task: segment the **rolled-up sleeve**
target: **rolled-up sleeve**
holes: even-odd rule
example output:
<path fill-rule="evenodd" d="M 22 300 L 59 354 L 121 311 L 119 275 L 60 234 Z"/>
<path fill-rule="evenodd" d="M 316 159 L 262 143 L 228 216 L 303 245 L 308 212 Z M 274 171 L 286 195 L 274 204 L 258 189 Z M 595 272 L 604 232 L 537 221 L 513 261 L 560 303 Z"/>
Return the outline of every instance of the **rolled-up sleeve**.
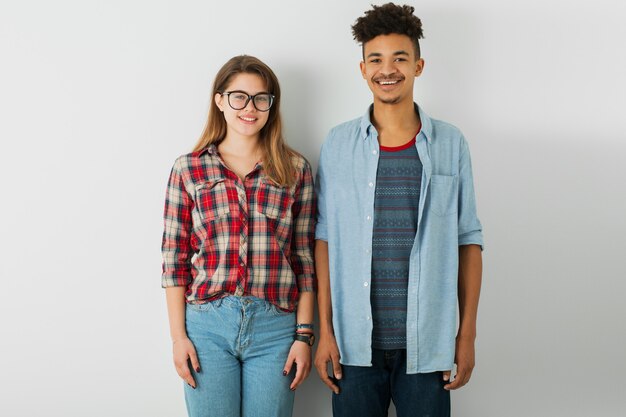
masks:
<path fill-rule="evenodd" d="M 328 211 L 326 206 L 327 198 L 326 199 L 327 191 L 327 180 L 325 176 L 327 171 L 328 158 L 326 153 L 328 138 L 321 147 L 315 186 L 317 197 L 317 213 L 315 233 L 315 239 L 326 241 L 328 241 L 327 216 Z"/>
<path fill-rule="evenodd" d="M 300 177 L 300 181 L 296 188 L 294 202 L 292 207 L 293 223 L 293 233 L 291 253 L 291 266 L 296 276 L 297 286 L 299 292 L 305 292 L 316 291 L 316 281 L 314 269 L 313 251 L 315 223 L 316 200 L 312 174 L 309 163 L 305 161 Z"/>
<path fill-rule="evenodd" d="M 171 171 L 167 187 L 164 212 L 164 229 L 162 241 L 162 287 L 187 286 L 192 281 L 190 260 L 192 253 L 190 241 L 192 225 L 191 211 L 193 206 L 193 200 L 189 195 L 186 190 L 181 172 L 181 161 L 177 159 Z"/>
<path fill-rule="evenodd" d="M 461 139 L 459 158 L 459 188 L 458 211 L 458 246 L 474 244 L 480 245 L 482 250 L 484 247 L 482 231 L 482 226 L 478 218 L 477 214 L 471 160 L 468 144 L 463 136 Z"/>

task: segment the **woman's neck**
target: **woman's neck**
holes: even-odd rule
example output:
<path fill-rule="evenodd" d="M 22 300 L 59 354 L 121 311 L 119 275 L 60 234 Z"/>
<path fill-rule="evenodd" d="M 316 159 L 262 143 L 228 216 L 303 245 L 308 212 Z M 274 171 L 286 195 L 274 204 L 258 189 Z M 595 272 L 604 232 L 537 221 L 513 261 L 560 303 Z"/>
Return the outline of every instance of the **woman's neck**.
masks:
<path fill-rule="evenodd" d="M 228 154 L 237 157 L 246 159 L 259 157 L 260 149 L 258 137 L 246 137 L 234 134 L 227 134 L 225 138 L 220 143 L 218 147 L 220 153 Z"/>

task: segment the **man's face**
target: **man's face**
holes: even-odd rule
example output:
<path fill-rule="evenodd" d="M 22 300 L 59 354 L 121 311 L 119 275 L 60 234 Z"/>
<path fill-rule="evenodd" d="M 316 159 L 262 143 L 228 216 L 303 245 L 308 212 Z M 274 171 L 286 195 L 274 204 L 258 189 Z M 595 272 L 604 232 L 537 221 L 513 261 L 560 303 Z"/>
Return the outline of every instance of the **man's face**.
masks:
<path fill-rule="evenodd" d="M 420 75 L 423 69 L 424 61 L 416 57 L 412 41 L 407 35 L 389 34 L 387 35 L 380 35 L 365 43 L 364 48 L 364 60 L 360 65 L 363 77 L 367 82 L 374 96 L 374 100 L 386 104 L 396 104 L 408 101 L 413 102 L 413 90 L 414 78 Z"/>

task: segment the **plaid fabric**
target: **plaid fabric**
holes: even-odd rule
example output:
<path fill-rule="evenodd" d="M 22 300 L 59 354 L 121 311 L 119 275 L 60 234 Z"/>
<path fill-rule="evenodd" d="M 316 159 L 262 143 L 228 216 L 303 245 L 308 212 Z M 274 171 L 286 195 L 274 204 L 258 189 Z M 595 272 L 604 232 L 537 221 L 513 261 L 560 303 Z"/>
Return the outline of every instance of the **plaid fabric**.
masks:
<path fill-rule="evenodd" d="M 187 286 L 186 297 L 188 303 L 202 303 L 227 295 L 252 295 L 266 300 L 287 311 L 295 310 L 299 292 L 316 291 L 312 251 L 314 238 L 315 197 L 310 165 L 301 156 L 294 156 L 297 179 L 296 184 L 289 188 L 277 187 L 267 180 L 260 162 L 243 182 L 222 161 L 215 146 L 211 145 L 203 150 L 179 157 L 173 166 L 168 183 L 164 214 L 164 230 L 162 244 L 163 264 L 162 287 Z"/>

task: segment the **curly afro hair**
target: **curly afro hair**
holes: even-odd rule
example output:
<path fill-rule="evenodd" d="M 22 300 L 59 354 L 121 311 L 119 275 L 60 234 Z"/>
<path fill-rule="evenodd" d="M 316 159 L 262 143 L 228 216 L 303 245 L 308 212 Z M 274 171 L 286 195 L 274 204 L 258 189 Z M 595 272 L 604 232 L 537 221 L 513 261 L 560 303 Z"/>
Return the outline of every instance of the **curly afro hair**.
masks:
<path fill-rule="evenodd" d="M 415 8 L 406 4 L 401 6 L 390 2 L 380 6 L 372 5 L 372 9 L 365 12 L 365 15 L 358 18 L 352 28 L 352 32 L 355 40 L 362 44 L 363 48 L 365 43 L 380 35 L 395 34 L 407 35 L 412 41 L 417 58 L 420 58 L 420 52 L 419 39 L 423 38 L 423 33 L 421 20 L 413 14 Z"/>

